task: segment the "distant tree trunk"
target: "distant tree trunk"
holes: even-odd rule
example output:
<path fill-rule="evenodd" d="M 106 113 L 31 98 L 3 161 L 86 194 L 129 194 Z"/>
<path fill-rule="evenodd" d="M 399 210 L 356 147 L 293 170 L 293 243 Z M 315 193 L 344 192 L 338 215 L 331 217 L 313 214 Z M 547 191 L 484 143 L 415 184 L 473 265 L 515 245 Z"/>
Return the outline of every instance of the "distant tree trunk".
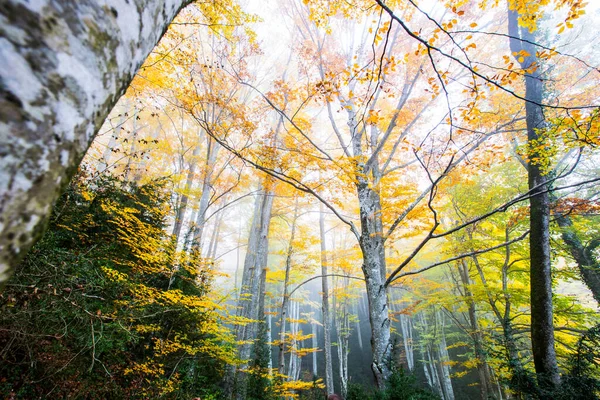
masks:
<path fill-rule="evenodd" d="M 436 360 L 433 354 L 432 341 L 428 339 L 425 341 L 420 341 L 420 347 L 423 360 L 423 365 L 425 376 L 430 387 L 443 398 L 443 392 L 442 385 L 436 365 Z M 429 328 L 427 318 L 422 311 L 418 315 L 421 328 L 425 333 Z"/>
<path fill-rule="evenodd" d="M 281 374 L 285 374 L 285 356 L 286 348 L 285 344 L 286 326 L 286 321 L 288 309 L 288 287 L 294 249 L 293 245 L 295 237 L 296 228 L 296 224 L 298 216 L 298 199 L 296 196 L 294 214 L 291 225 L 291 229 L 289 242 L 286 256 L 285 269 L 285 274 L 283 286 L 282 301 L 280 311 L 280 321 L 279 344 L 278 367 L 278 372 Z"/>
<path fill-rule="evenodd" d="M 356 318 L 355 321 L 355 330 L 357 333 L 357 337 L 359 348 L 362 353 L 363 347 L 363 343 L 362 339 L 361 326 L 360 314 L 360 310 L 358 302 L 355 305 Z"/>
<path fill-rule="evenodd" d="M 199 154 L 200 148 L 198 145 L 193 152 L 193 157 L 192 161 L 189 166 L 186 181 L 185 187 L 180 200 L 176 211 L 174 224 L 173 228 L 172 235 L 176 244 L 178 243 L 180 236 L 189 199 L 189 191 L 190 191 L 194 181 L 196 164 L 196 158 Z"/>
<path fill-rule="evenodd" d="M 220 236 L 220 232 L 223 220 L 226 210 L 222 210 L 217 213 L 216 218 L 211 236 L 211 239 L 207 250 L 206 257 L 211 259 L 215 261 L 217 256 L 217 252 Z M 227 205 L 229 196 L 225 196 L 222 200 L 221 204 Z"/>
<path fill-rule="evenodd" d="M 288 371 L 288 381 L 295 381 L 299 379 L 301 365 L 301 361 L 298 355 L 301 348 L 301 343 L 297 339 L 299 332 L 300 304 L 297 300 L 291 302 L 292 309 L 291 316 L 290 330 L 292 338 L 290 344 L 290 355 Z"/>
<path fill-rule="evenodd" d="M 402 313 L 400 315 L 400 324 L 402 335 L 403 342 L 405 350 L 407 364 L 409 371 L 414 371 L 414 359 L 413 336 L 413 330 L 412 321 L 410 316 Z"/>
<path fill-rule="evenodd" d="M 88 0 L 70 1 L 44 0 L 30 2 L 19 0 L 3 0 L 0 11 L 3 22 L 0 32 L 0 118 L 3 122 L 0 137 L 0 238 L 0 283 L 5 281 L 33 243 L 41 236 L 53 203 L 70 179 L 106 117 L 129 84 L 139 68 L 181 8 L 191 1 L 185 0 L 139 0 L 126 2 L 113 0 L 104 1 Z"/>
<path fill-rule="evenodd" d="M 550 233 L 549 228 L 550 208 L 548 179 L 541 166 L 535 159 L 544 157 L 543 152 L 534 148 L 528 156 L 528 160 L 533 160 L 528 163 L 528 185 L 532 194 L 530 198 L 530 269 L 531 335 L 533 359 L 539 386 L 543 391 L 551 391 L 559 384 L 560 380 L 554 344 L 554 337 L 550 248 Z M 508 28 L 510 37 L 510 47 L 513 54 L 520 54 L 524 50 L 528 55 L 517 56 L 522 69 L 527 70 L 525 77 L 526 119 L 528 143 L 535 144 L 541 139 L 538 130 L 544 128 L 545 121 L 542 107 L 543 95 L 543 87 L 539 61 L 536 55 L 535 38 L 528 28 L 521 29 L 518 25 L 518 15 L 516 11 L 508 10 Z"/>
<path fill-rule="evenodd" d="M 423 355 L 425 375 L 431 387 L 441 396 L 443 400 L 454 400 L 454 394 L 451 380 L 449 367 L 447 362 L 449 359 L 445 337 L 444 316 L 438 309 L 433 312 L 434 326 L 430 327 L 427 316 L 423 313 L 419 314 L 421 329 L 428 337 L 425 341 L 421 341 L 421 351 Z"/>
<path fill-rule="evenodd" d="M 506 353 L 506 361 L 513 378 L 521 379 L 525 377 L 525 371 L 522 363 L 514 333 L 514 328 L 512 324 L 511 307 L 511 297 L 508 291 L 508 277 L 511 255 L 510 246 L 506 246 L 504 263 L 501 271 L 502 287 L 502 291 L 504 299 L 504 309 L 500 310 L 497 305 L 497 299 L 490 291 L 483 269 L 476 256 L 473 256 L 472 259 L 486 293 L 488 302 L 502 329 L 502 339 Z M 510 239 L 509 228 L 505 228 L 505 240 L 507 243 Z M 517 390 L 530 392 L 532 388 L 527 388 L 519 387 Z M 472 234 L 468 230 L 469 236 L 469 240 L 473 240 Z"/>
<path fill-rule="evenodd" d="M 435 314 L 436 320 L 436 326 L 439 327 L 439 333 L 440 337 L 438 341 L 438 355 L 439 365 L 441 372 L 440 374 L 445 400 L 454 400 L 454 393 L 451 380 L 449 362 L 450 360 L 447 348 L 445 333 L 445 318 L 443 313 L 438 309 Z"/>
<path fill-rule="evenodd" d="M 468 264 L 464 258 L 458 265 L 459 274 L 463 288 L 462 293 L 468 308 L 468 315 L 469 331 L 467 332 L 471 338 L 475 355 L 480 384 L 480 394 L 482 400 L 488 400 L 491 395 L 491 378 L 488 364 L 483 345 L 483 338 L 480 330 L 474 298 L 470 287 L 471 283 L 470 273 Z"/>
<path fill-rule="evenodd" d="M 197 216 L 195 222 L 192 243 L 192 248 L 202 252 L 202 244 L 203 236 L 206 220 L 206 215 L 209 205 L 212 187 L 212 175 L 220 146 L 207 134 L 207 151 L 204 172 L 203 170 L 202 191 L 199 203 Z"/>
<path fill-rule="evenodd" d="M 317 325 L 316 321 L 312 321 L 311 325 L 312 329 L 312 348 L 317 350 L 318 346 Z M 312 354 L 312 366 L 313 378 L 319 377 L 318 376 L 317 351 L 313 351 Z"/>
<path fill-rule="evenodd" d="M 268 325 L 267 328 L 267 343 L 266 341 L 268 348 L 268 361 L 269 375 L 272 376 L 273 367 L 272 346 L 269 344 L 272 343 L 272 314 L 269 312 L 267 316 Z"/>
<path fill-rule="evenodd" d="M 264 285 L 268 254 L 268 236 L 271 218 L 273 199 L 273 194 L 264 184 L 260 194 L 256 196 L 255 205 L 246 255 L 244 262 L 243 272 L 237 311 L 238 316 L 264 322 L 261 318 L 260 310 L 264 305 Z M 236 371 L 235 367 L 229 367 L 225 379 L 226 393 L 230 398 L 233 393 L 237 399 L 245 399 L 247 377 L 245 371 L 248 366 L 247 362 L 250 358 L 252 350 L 252 341 L 256 339 L 258 331 L 258 323 L 255 322 L 236 327 L 236 337 L 238 342 L 246 342 L 238 347 L 239 357 L 246 362 L 240 366 L 240 374 Z"/>
<path fill-rule="evenodd" d="M 324 222 L 324 208 L 321 202 L 320 206 L 319 223 L 321 258 L 322 290 L 322 312 L 324 335 L 325 374 L 326 393 L 329 395 L 334 393 L 333 376 L 330 328 L 331 330 L 331 321 L 329 305 L 328 265 L 327 260 L 327 252 L 325 231 Z"/>

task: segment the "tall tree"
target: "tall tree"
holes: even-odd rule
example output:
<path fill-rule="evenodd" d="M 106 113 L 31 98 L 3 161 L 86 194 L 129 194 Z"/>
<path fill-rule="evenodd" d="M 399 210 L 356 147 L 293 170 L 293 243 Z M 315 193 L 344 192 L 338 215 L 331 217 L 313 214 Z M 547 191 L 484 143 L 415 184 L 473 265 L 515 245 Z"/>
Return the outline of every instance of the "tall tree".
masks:
<path fill-rule="evenodd" d="M 552 390 L 560 380 L 554 344 L 554 335 L 552 293 L 552 279 L 550 245 L 550 208 L 548 176 L 544 171 L 540 161 L 544 158 L 541 132 L 546 125 L 542 107 L 543 101 L 543 86 L 541 66 L 536 54 L 535 37 L 529 27 L 519 27 L 519 16 L 517 10 L 508 6 L 508 30 L 510 37 L 510 48 L 524 72 L 525 87 L 527 138 L 530 147 L 529 162 L 527 166 L 529 188 L 531 195 L 529 202 L 530 206 L 530 281 L 531 303 L 531 337 L 534 362 L 539 384 L 542 390 Z"/>

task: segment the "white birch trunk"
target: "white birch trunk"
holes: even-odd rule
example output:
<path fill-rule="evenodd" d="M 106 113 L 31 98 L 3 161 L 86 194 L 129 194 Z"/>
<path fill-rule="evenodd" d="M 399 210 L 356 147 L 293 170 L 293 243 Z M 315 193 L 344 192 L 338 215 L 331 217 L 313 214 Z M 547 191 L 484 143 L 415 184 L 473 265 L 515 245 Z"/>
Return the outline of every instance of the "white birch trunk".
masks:
<path fill-rule="evenodd" d="M 35 1 L 15 0 L 4 0 L 0 9 L 0 258 L 0 284 L 9 278 L 12 269 L 40 236 L 53 203 L 69 180 L 105 119 L 169 24 L 188 0 L 80 0 L 76 1 L 42 0 Z"/>

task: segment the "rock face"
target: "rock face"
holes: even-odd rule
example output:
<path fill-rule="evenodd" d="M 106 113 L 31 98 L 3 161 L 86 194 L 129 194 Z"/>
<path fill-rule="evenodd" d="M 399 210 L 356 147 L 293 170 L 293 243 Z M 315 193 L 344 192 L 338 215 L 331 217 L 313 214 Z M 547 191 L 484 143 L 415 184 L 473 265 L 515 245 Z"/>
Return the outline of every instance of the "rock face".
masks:
<path fill-rule="evenodd" d="M 134 75 L 178 12 L 190 0 L 3 0 L 0 4 L 0 285 L 9 277 L 11 268 L 16 265 L 42 232 L 53 203 L 72 175 L 104 120 L 118 99 L 124 92 Z"/>

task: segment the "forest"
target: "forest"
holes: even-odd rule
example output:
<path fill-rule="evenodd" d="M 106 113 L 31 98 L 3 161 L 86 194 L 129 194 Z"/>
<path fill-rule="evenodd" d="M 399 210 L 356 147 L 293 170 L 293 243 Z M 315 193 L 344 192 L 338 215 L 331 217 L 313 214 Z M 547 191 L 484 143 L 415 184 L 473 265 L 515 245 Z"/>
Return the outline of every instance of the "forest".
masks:
<path fill-rule="evenodd" d="M 0 314 L 0 397 L 4 399 L 447 400 L 478 399 L 600 399 L 600 29 L 600 4 L 578 0 L 131 0 L 39 1 L 0 1 Z"/>

